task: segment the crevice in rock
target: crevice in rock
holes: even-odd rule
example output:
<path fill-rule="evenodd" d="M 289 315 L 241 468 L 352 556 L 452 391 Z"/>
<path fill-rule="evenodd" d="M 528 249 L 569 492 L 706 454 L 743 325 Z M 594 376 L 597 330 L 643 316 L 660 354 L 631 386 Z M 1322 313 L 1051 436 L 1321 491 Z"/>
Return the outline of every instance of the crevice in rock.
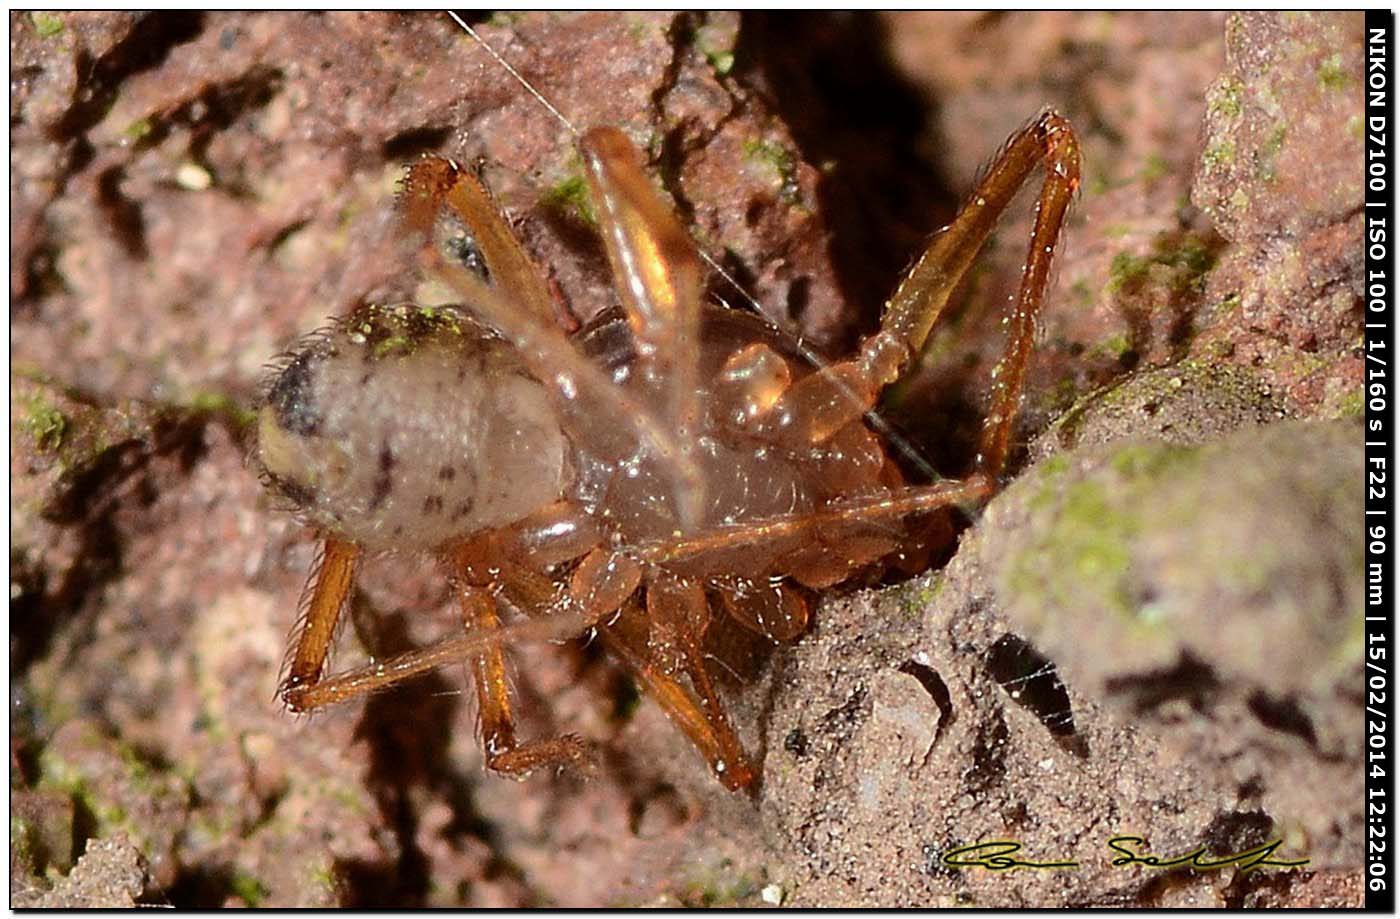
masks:
<path fill-rule="evenodd" d="M 1007 632 L 986 653 L 986 665 L 992 676 L 1013 701 L 1032 712 L 1060 744 L 1082 756 L 1087 753 L 1077 735 L 1072 706 L 1068 691 L 1053 662 L 1016 635 Z"/>
<path fill-rule="evenodd" d="M 950 692 L 946 684 L 936 670 L 915 660 L 908 660 L 899 666 L 898 671 L 906 674 L 917 680 L 933 700 L 940 713 L 933 741 L 934 746 L 941 740 L 946 729 L 953 721 L 955 716 Z"/>

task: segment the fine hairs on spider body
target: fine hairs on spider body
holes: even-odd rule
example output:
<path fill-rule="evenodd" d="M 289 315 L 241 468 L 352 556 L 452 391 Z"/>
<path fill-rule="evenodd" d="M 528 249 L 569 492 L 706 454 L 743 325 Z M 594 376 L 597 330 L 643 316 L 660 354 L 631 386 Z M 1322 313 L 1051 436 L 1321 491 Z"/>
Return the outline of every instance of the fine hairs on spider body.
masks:
<path fill-rule="evenodd" d="M 296 345 L 269 384 L 259 411 L 257 461 L 264 479 L 323 538 L 323 553 L 309 585 L 280 695 L 294 711 L 307 711 L 363 695 L 447 663 L 468 662 L 480 701 L 480 731 L 488 769 L 518 776 L 548 764 L 588 765 L 588 750 L 577 735 L 518 741 L 503 654 L 512 642 L 573 638 L 593 631 L 704 756 L 716 777 L 730 790 L 749 787 L 757 776 L 729 721 L 703 651 L 707 631 L 724 618 L 779 643 L 796 640 L 808 625 L 812 593 L 876 566 L 918 566 L 942 528 L 929 525 L 943 508 L 981 502 L 994 492 L 1003 469 L 1055 245 L 1079 180 L 1078 141 L 1063 117 L 1047 111 L 1012 137 L 951 224 L 938 233 L 887 302 L 881 326 L 848 358 L 813 370 L 788 340 L 759 317 L 706 302 L 706 261 L 655 186 L 635 145 L 618 129 L 594 126 L 576 138 L 620 304 L 571 335 L 560 327 L 549 286 L 476 175 L 441 157 L 426 157 L 408 170 L 399 203 L 402 239 L 415 269 L 450 290 L 456 305 L 370 304 Z M 951 294 L 1013 197 L 1039 166 L 1044 168 L 1029 250 L 973 472 L 964 479 L 908 485 L 866 419 L 883 389 L 909 369 Z M 362 554 L 385 549 L 431 553 L 452 580 L 464 630 L 436 644 L 338 675 L 322 672 Z"/>

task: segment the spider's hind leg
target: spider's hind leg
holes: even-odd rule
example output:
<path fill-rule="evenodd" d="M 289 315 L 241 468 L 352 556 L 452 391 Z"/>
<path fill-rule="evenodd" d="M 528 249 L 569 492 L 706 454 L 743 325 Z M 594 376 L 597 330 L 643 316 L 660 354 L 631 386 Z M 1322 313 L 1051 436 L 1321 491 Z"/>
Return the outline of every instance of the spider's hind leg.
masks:
<path fill-rule="evenodd" d="M 1071 201 L 1079 182 L 1079 145 L 1067 120 L 1048 111 L 1012 137 L 950 225 L 940 230 L 890 298 L 879 331 L 864 340 L 857 355 L 808 376 L 785 392 L 779 404 L 758 424 L 770 435 L 794 447 L 821 444 L 872 409 L 882 390 L 903 376 L 923 347 L 935 322 L 1007 207 L 1038 165 L 1044 165 L 1045 177 L 1036 206 L 1033 231 L 1018 293 L 1006 322 L 1009 328 L 1006 348 L 994 375 L 996 385 L 991 410 L 984 424 L 975 473 L 995 485 L 1002 472 L 1034 338 L 1035 326 L 1048 283 L 1050 264 Z"/>
<path fill-rule="evenodd" d="M 1033 347 L 1036 323 L 1047 289 L 1051 264 L 1068 209 L 1080 181 L 1079 142 L 1069 122 L 1055 111 L 1047 111 L 1010 138 L 950 225 L 940 230 L 891 297 L 878 332 L 863 343 L 859 360 L 877 388 L 888 385 L 903 375 L 928 338 L 929 332 L 999 219 L 1038 164 L 1043 165 L 1045 176 L 1035 207 L 1034 223 L 1020 285 L 1005 322 L 1008 332 L 1005 350 L 993 372 L 994 390 L 990 411 L 984 423 L 974 471 L 996 485 L 1004 468 L 1027 367 Z"/>
<path fill-rule="evenodd" d="M 324 542 L 322 553 L 304 596 L 303 605 L 305 609 L 278 693 L 292 711 L 305 711 L 312 707 L 305 704 L 306 692 L 320 681 L 338 622 L 352 586 L 360 551 L 353 543 L 329 537 Z"/>
<path fill-rule="evenodd" d="M 503 649 L 497 644 L 487 644 L 469 656 L 469 665 L 479 698 L 479 733 L 488 768 L 495 772 L 522 777 L 542 766 L 553 764 L 568 765 L 587 772 L 591 762 L 585 743 L 578 735 L 570 734 L 523 743 L 517 742 Z M 460 602 L 465 627 L 469 633 L 492 633 L 501 629 L 495 600 L 486 589 L 464 584 L 460 589 Z"/>

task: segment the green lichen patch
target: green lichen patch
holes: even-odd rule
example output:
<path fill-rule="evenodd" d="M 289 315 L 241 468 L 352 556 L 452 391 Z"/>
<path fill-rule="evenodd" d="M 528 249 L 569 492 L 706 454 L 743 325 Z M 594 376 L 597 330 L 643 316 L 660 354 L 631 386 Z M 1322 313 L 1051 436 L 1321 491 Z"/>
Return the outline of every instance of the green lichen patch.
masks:
<path fill-rule="evenodd" d="M 1059 416 L 1047 433 L 1031 447 L 1033 455 L 1044 456 L 1051 448 L 1060 450 L 1150 435 L 1181 445 L 1199 443 L 1247 426 L 1268 423 L 1280 415 L 1266 385 L 1251 370 L 1205 361 L 1187 360 L 1171 366 L 1141 371 L 1114 385 L 1088 394 Z"/>
<path fill-rule="evenodd" d="M 45 498 L 46 514 L 66 515 L 62 508 L 73 489 L 92 485 L 85 480 L 88 473 L 108 462 L 117 462 L 119 455 L 163 452 L 196 435 L 198 429 L 213 416 L 221 418 L 237 433 L 253 419 L 251 411 L 238 405 L 229 395 L 199 392 L 188 400 L 153 404 L 129 399 L 115 404 L 97 404 L 84 393 L 58 385 L 38 372 L 13 370 L 11 380 L 12 431 L 17 448 L 32 450 L 28 472 L 50 476 Z"/>
<path fill-rule="evenodd" d="M 242 899 L 249 908 L 258 908 L 266 898 L 269 892 L 266 886 L 255 877 L 244 873 L 235 873 L 230 880 L 230 889 L 234 895 Z"/>
<path fill-rule="evenodd" d="M 1350 83 L 1350 77 L 1343 68 L 1341 53 L 1337 52 L 1322 60 L 1319 64 L 1317 70 L 1317 77 L 1319 86 L 1326 90 L 1333 91 L 1344 90 Z"/>
<path fill-rule="evenodd" d="M 1276 161 L 1284 146 L 1287 135 L 1287 126 L 1281 122 L 1274 125 L 1255 152 L 1255 176 L 1262 181 L 1272 181 L 1276 175 Z"/>
<path fill-rule="evenodd" d="M 728 75 L 733 69 L 735 58 L 733 51 L 725 50 L 724 51 L 706 52 L 706 59 L 717 75 L 723 77 Z"/>
<path fill-rule="evenodd" d="M 1338 399 L 1330 412 L 1323 410 L 1324 417 L 1333 417 L 1344 418 L 1361 416 L 1364 412 L 1365 400 L 1364 393 L 1358 389 L 1347 391 Z"/>
<path fill-rule="evenodd" d="M 1147 276 L 1151 261 L 1147 258 L 1127 252 L 1120 252 L 1114 256 L 1111 262 L 1108 289 L 1112 292 L 1141 283 Z"/>
<path fill-rule="evenodd" d="M 21 425 L 33 440 L 35 448 L 42 452 L 55 452 L 61 447 L 70 424 L 68 416 L 54 405 L 38 395 L 33 395 L 26 403 L 26 412 Z"/>
<path fill-rule="evenodd" d="M 726 857 L 716 863 L 698 866 L 685 881 L 679 897 L 686 906 L 692 908 L 730 908 L 752 904 L 763 886 L 762 881 L 735 869 L 733 862 Z"/>
<path fill-rule="evenodd" d="M 1152 183 L 1170 174 L 1170 164 L 1165 158 L 1157 154 L 1150 154 L 1139 173 L 1139 177 L 1143 182 Z"/>
<path fill-rule="evenodd" d="M 1095 344 L 1091 350 L 1092 354 L 1109 357 L 1121 362 L 1134 351 L 1127 333 L 1119 331 Z"/>
<path fill-rule="evenodd" d="M 1214 305 L 1214 310 L 1222 314 L 1229 314 L 1237 312 L 1242 307 L 1242 299 L 1239 293 L 1232 293 Z"/>
<path fill-rule="evenodd" d="M 694 47 L 701 53 L 718 78 L 727 77 L 732 71 L 735 64 L 735 55 L 734 50 L 738 35 L 736 25 L 730 20 L 708 20 L 694 30 L 693 41 Z"/>
<path fill-rule="evenodd" d="M 151 120 L 147 118 L 141 118 L 133 121 L 122 130 L 122 136 L 134 143 L 139 142 L 154 132 L 154 126 Z"/>
<path fill-rule="evenodd" d="M 1224 169 L 1234 164 L 1236 153 L 1234 140 L 1226 138 L 1214 141 L 1206 149 L 1202 157 L 1203 166 L 1208 170 Z"/>
<path fill-rule="evenodd" d="M 801 202 L 801 191 L 797 179 L 798 157 L 793 151 L 780 144 L 760 138 L 746 140 L 743 146 L 744 158 L 770 171 L 781 198 L 787 203 L 796 204 Z"/>
<path fill-rule="evenodd" d="M 525 18 L 526 14 L 522 12 L 496 12 L 491 14 L 485 24 L 491 28 L 506 29 L 513 28 Z M 458 36 L 459 40 L 466 42 L 474 41 L 467 35 L 463 33 Z"/>
<path fill-rule="evenodd" d="M 1232 77 L 1223 79 L 1212 86 L 1207 94 L 1207 107 L 1209 112 L 1220 115 L 1226 118 L 1236 118 L 1243 112 L 1243 104 L 1244 84 L 1238 79 Z"/>
<path fill-rule="evenodd" d="M 1044 511 L 1055 510 L 1044 517 L 1044 529 L 1037 530 L 1028 547 L 1006 561 L 1003 589 L 1018 604 L 1034 609 L 1045 609 L 1080 603 L 1093 603 L 1099 609 L 1111 611 L 1127 620 L 1133 617 L 1134 609 L 1129 581 L 1130 561 L 1127 544 L 1142 527 L 1133 514 L 1112 501 L 1104 486 L 1091 480 L 1066 487 L 1056 475 L 1053 482 L 1037 482 L 1033 487 L 1029 505 Z"/>
<path fill-rule="evenodd" d="M 1274 694 L 1320 691 L 1357 661 L 1343 650 L 1354 647 L 1354 615 L 1362 597 L 1360 537 L 1346 535 L 1361 500 L 1349 480 L 1358 454 L 1354 421 L 1247 428 L 1225 439 L 1190 447 L 1140 440 L 1082 449 L 1035 466 L 989 507 L 981 536 L 981 556 L 992 567 L 997 599 L 1011 620 L 1060 661 L 1092 681 L 1110 681 L 1128 672 L 1151 672 L 1174 666 L 1186 655 L 1211 667 L 1220 678 L 1238 678 Z"/>
<path fill-rule="evenodd" d="M 546 191 L 542 197 L 542 203 L 545 207 L 593 227 L 597 227 L 597 215 L 592 203 L 586 179 L 582 175 L 574 174 L 560 181 Z"/>
<path fill-rule="evenodd" d="M 256 411 L 228 394 L 214 391 L 201 391 L 193 394 L 188 400 L 187 407 L 190 413 L 208 415 L 221 419 L 236 431 L 245 431 L 250 429 L 257 419 Z"/>
<path fill-rule="evenodd" d="M 329 904 L 335 903 L 335 895 L 339 887 L 332 861 L 327 859 L 314 862 L 307 870 L 304 884 L 310 895 L 307 899 L 311 902 L 322 900 Z"/>
<path fill-rule="evenodd" d="M 1197 233 L 1167 233 L 1157 236 L 1150 253 L 1142 255 L 1127 251 L 1117 253 L 1111 261 L 1106 289 L 1111 295 L 1138 294 L 1149 288 L 1160 288 L 1171 296 L 1194 294 L 1204 289 L 1204 278 L 1216 263 L 1218 243 Z"/>
<path fill-rule="evenodd" d="M 896 599 L 900 612 L 913 617 L 921 617 L 934 603 L 941 592 L 944 585 L 942 579 L 935 576 L 932 580 L 921 580 L 910 582 L 896 592 Z"/>
<path fill-rule="evenodd" d="M 127 812 L 121 805 L 95 791 L 89 778 L 79 766 L 47 748 L 39 756 L 40 775 L 38 786 L 41 790 L 59 791 L 70 796 L 78 812 L 85 818 L 96 821 L 95 836 L 107 835 L 125 826 L 128 820 Z"/>
<path fill-rule="evenodd" d="M 39 36 L 46 39 L 58 36 L 65 30 L 63 20 L 53 13 L 41 11 L 30 12 L 30 20 Z"/>

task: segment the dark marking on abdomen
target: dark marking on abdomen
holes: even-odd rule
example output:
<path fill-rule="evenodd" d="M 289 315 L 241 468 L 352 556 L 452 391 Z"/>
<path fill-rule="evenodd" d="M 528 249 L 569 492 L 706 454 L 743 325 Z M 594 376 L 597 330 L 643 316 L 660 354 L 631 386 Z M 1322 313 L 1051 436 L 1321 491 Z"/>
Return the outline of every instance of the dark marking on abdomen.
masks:
<path fill-rule="evenodd" d="M 300 508 L 309 508 L 315 503 L 317 495 L 313 488 L 289 478 L 282 477 L 264 469 L 263 473 L 270 488 L 274 491 L 287 498 Z"/>
<path fill-rule="evenodd" d="M 315 367 L 320 362 L 318 356 L 309 350 L 296 356 L 276 378 L 267 396 L 268 404 L 273 408 L 278 424 L 286 431 L 301 436 L 314 436 L 320 428 L 322 417 L 313 395 L 313 382 Z"/>
<path fill-rule="evenodd" d="M 379 458 L 378 472 L 373 485 L 373 492 L 369 505 L 371 511 L 378 509 L 387 499 L 393 488 L 392 471 L 396 463 L 392 448 L 387 439 L 382 442 Z"/>

